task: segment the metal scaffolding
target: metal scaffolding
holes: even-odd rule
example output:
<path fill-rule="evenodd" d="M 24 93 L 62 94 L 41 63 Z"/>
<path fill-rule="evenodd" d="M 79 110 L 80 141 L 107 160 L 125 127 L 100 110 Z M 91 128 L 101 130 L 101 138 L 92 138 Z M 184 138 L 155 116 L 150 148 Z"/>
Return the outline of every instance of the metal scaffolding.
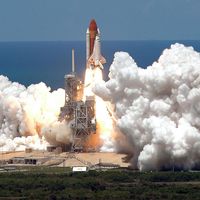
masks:
<path fill-rule="evenodd" d="M 85 101 L 82 101 L 83 88 L 83 84 L 82 83 L 75 74 L 74 62 L 73 60 L 72 68 L 72 72 L 71 74 L 65 75 L 65 104 L 61 109 L 59 117 L 60 122 L 61 121 L 65 120 L 69 123 L 71 123 L 71 127 L 73 132 L 73 139 L 71 149 L 71 151 L 87 151 L 86 147 L 86 143 L 90 135 L 96 133 L 96 128 L 95 109 L 95 99 L 92 97 L 87 98 Z M 73 52 L 72 54 L 72 60 L 73 58 Z"/>
<path fill-rule="evenodd" d="M 84 151 L 86 147 L 85 146 L 86 143 L 89 135 L 96 132 L 96 122 L 94 112 L 94 100 L 86 100 L 85 102 L 81 101 L 76 102 L 76 105 L 74 109 L 74 120 L 71 126 L 73 130 L 73 137 L 72 150 L 75 151 Z"/>

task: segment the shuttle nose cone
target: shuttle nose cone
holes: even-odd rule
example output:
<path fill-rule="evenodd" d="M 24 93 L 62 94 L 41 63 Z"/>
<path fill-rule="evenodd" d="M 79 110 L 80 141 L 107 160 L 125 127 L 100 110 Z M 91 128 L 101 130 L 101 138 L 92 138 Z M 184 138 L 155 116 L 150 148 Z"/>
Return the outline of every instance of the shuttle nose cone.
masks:
<path fill-rule="evenodd" d="M 89 30 L 92 31 L 97 31 L 97 25 L 95 20 L 93 19 L 92 19 L 89 26 Z"/>

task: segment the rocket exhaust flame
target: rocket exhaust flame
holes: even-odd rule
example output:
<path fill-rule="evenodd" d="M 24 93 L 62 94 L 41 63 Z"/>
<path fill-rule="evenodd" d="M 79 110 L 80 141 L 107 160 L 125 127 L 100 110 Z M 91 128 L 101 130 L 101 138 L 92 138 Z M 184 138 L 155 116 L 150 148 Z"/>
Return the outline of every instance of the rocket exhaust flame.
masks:
<path fill-rule="evenodd" d="M 100 147 L 101 151 L 113 151 L 113 141 L 112 137 L 113 131 L 113 127 L 112 120 L 108 112 L 106 102 L 104 101 L 99 97 L 95 95 L 92 91 L 95 85 L 95 84 L 99 84 L 103 79 L 102 74 L 102 70 L 98 68 L 92 69 L 87 67 L 86 72 L 85 79 L 84 98 L 85 99 L 89 96 L 95 96 L 95 112 L 97 123 L 97 128 L 96 132 L 97 132 L 98 141 L 99 141 L 97 145 Z"/>

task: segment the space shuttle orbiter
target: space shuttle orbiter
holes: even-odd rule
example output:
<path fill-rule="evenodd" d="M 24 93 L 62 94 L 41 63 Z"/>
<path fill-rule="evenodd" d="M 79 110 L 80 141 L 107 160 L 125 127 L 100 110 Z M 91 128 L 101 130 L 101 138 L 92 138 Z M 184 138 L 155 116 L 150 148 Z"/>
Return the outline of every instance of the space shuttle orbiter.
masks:
<path fill-rule="evenodd" d="M 96 21 L 94 20 L 95 19 L 91 20 L 89 27 L 87 30 L 86 35 L 86 57 L 87 67 L 91 67 L 94 68 L 98 67 L 101 69 L 103 69 L 103 64 L 107 63 L 106 62 L 106 60 L 101 54 L 100 36 L 100 32 L 98 28 L 97 27 Z"/>

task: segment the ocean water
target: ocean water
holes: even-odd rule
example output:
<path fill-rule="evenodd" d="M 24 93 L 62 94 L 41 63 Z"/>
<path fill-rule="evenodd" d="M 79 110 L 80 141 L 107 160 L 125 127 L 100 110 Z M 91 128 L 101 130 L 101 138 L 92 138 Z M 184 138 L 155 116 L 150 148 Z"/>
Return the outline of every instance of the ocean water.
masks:
<path fill-rule="evenodd" d="M 77 74 L 82 78 L 84 75 L 86 61 L 85 58 L 85 41 L 80 41 L 70 42 L 64 41 L 66 42 L 0 42 L 0 74 L 8 77 L 11 81 L 15 81 L 28 86 L 35 83 L 44 82 L 53 89 L 63 87 L 64 83 L 64 75 L 71 71 L 71 49 L 75 48 L 75 61 Z M 181 41 L 175 41 L 169 40 L 171 41 L 102 41 L 101 45 L 102 47 L 102 55 L 106 58 L 107 62 L 104 67 L 104 80 L 108 79 L 109 66 L 110 66 L 113 60 L 114 54 L 117 51 L 125 51 L 129 53 L 140 67 L 145 68 L 158 59 L 164 49 L 177 42 L 184 44 L 187 46 L 193 46 L 196 51 L 200 52 L 200 41 L 193 40 Z"/>

